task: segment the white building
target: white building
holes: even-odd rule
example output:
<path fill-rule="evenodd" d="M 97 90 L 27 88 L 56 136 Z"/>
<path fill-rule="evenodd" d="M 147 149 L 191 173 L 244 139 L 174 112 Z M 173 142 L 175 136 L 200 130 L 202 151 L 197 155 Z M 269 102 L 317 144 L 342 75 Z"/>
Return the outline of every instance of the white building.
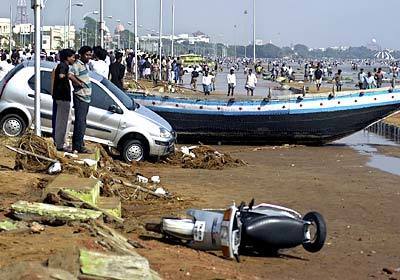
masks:
<path fill-rule="evenodd" d="M 8 45 L 10 30 L 10 19 L 8 18 L 0 18 L 0 47 L 3 48 L 7 45 Z"/>
<path fill-rule="evenodd" d="M 75 33 L 76 31 L 74 26 L 70 26 L 70 31 L 68 36 L 68 26 L 61 26 L 55 25 L 57 26 L 42 26 L 42 48 L 46 50 L 47 52 L 52 51 L 56 51 L 62 48 L 68 47 L 68 39 L 69 41 L 69 46 L 74 49 L 75 45 Z"/>

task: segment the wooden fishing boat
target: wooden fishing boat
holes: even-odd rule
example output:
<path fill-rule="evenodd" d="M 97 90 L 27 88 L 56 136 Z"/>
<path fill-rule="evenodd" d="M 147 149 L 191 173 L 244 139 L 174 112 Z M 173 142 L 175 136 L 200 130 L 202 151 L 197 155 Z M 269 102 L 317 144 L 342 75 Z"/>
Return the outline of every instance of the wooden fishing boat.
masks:
<path fill-rule="evenodd" d="M 149 108 L 167 120 L 177 132 L 179 141 L 192 142 L 202 141 L 206 142 L 255 143 L 292 143 L 318 145 L 336 140 L 361 130 L 378 121 L 400 110 L 400 88 L 382 88 L 370 90 L 341 92 L 336 94 L 314 95 L 303 97 L 299 95 L 292 95 L 286 98 L 254 100 L 214 100 L 179 98 L 168 96 L 145 95 L 137 93 L 129 94 L 136 102 Z"/>

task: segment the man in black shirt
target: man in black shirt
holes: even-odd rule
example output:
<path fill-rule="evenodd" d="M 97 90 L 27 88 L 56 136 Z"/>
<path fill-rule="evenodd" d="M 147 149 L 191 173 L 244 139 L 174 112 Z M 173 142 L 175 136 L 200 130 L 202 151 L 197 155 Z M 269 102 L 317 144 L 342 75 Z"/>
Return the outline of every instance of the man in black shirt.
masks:
<path fill-rule="evenodd" d="M 53 98 L 55 102 L 57 107 L 55 119 L 54 136 L 54 140 L 58 151 L 68 151 L 70 150 L 64 147 L 69 117 L 70 113 L 71 93 L 71 88 L 68 76 L 69 70 L 69 66 L 74 64 L 75 60 L 75 52 L 70 49 L 65 49 L 60 51 L 59 55 L 60 57 L 60 62 L 57 66 L 55 70 L 54 76 L 53 93 Z"/>
<path fill-rule="evenodd" d="M 115 84 L 116 86 L 122 90 L 123 90 L 123 80 L 125 73 L 125 66 L 121 64 L 123 55 L 119 52 L 115 54 L 115 57 L 116 61 L 110 65 L 110 69 L 109 74 L 111 82 Z"/>
<path fill-rule="evenodd" d="M 315 75 L 315 79 L 317 90 L 318 91 L 319 91 L 322 83 L 322 79 L 323 73 L 321 69 L 320 65 L 318 65 L 317 69 L 314 74 Z"/>

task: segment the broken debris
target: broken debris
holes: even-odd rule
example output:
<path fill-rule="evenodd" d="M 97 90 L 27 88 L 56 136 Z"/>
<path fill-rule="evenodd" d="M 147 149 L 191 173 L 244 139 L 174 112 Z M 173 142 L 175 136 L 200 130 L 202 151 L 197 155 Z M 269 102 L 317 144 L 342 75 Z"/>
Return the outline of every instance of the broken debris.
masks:
<path fill-rule="evenodd" d="M 198 146 L 183 147 L 174 154 L 167 158 L 167 162 L 174 165 L 179 165 L 183 168 L 197 169 L 201 169 L 220 170 L 229 167 L 239 167 L 247 164 L 242 160 L 233 158 L 230 154 L 226 153 L 221 153 L 209 146 L 203 145 Z"/>

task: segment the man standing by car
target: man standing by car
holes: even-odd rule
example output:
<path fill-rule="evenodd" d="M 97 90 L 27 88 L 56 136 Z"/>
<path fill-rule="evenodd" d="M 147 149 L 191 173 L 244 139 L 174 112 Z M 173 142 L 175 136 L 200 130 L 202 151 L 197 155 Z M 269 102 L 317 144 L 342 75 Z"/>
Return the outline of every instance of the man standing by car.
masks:
<path fill-rule="evenodd" d="M 75 52 L 70 49 L 62 49 L 59 54 L 60 58 L 60 62 L 57 66 L 55 70 L 53 90 L 53 98 L 56 104 L 56 111 L 54 133 L 54 140 L 58 151 L 66 151 L 71 152 L 69 149 L 64 147 L 70 112 L 71 94 L 71 89 L 68 76 L 69 72 L 69 66 L 74 64 L 75 60 Z"/>
<path fill-rule="evenodd" d="M 88 46 L 83 46 L 79 51 L 79 59 L 74 63 L 70 69 L 69 73 L 69 77 L 72 82 L 74 87 L 73 98 L 75 117 L 73 136 L 72 146 L 73 150 L 79 153 L 87 153 L 90 151 L 84 147 L 84 138 L 86 130 L 86 121 L 89 108 L 91 100 L 91 85 L 87 63 L 89 62 L 92 56 L 92 48 Z"/>

